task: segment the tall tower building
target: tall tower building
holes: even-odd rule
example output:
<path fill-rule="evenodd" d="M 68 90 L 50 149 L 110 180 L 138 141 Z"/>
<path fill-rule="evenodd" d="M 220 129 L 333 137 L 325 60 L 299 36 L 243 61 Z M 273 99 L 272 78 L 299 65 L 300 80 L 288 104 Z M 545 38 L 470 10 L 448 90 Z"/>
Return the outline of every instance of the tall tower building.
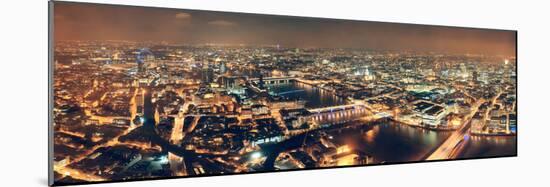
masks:
<path fill-rule="evenodd" d="M 201 72 L 201 82 L 205 84 L 208 84 L 213 82 L 214 80 L 214 72 L 208 65 L 204 66 Z"/>
<path fill-rule="evenodd" d="M 220 72 L 221 74 L 225 74 L 227 70 L 226 63 L 224 62 L 220 62 Z"/>

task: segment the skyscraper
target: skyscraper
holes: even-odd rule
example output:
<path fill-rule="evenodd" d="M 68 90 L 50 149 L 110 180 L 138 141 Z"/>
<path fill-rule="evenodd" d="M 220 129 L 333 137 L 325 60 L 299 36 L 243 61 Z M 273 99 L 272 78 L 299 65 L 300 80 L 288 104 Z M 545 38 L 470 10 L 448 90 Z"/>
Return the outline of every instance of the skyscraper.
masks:
<path fill-rule="evenodd" d="M 214 72 L 208 65 L 204 66 L 201 72 L 201 82 L 205 84 L 208 84 L 214 81 Z"/>
<path fill-rule="evenodd" d="M 220 68 L 220 73 L 223 74 L 225 74 L 227 70 L 225 62 L 221 61 L 223 62 L 220 62 L 220 67 L 219 70 Z"/>

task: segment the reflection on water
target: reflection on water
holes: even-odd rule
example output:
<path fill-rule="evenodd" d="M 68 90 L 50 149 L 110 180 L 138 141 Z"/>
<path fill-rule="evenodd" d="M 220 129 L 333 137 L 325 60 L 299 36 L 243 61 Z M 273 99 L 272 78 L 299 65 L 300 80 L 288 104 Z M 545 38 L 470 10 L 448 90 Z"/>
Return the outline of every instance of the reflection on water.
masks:
<path fill-rule="evenodd" d="M 268 86 L 270 91 L 276 94 L 283 93 L 281 96 L 287 97 L 291 99 L 301 99 L 306 101 L 306 108 L 317 108 L 345 104 L 345 100 L 341 98 L 336 96 L 328 91 L 321 89 L 303 83 L 296 82 L 292 83 Z M 302 90 L 304 91 L 290 92 L 296 90 Z"/>
<path fill-rule="evenodd" d="M 412 127 L 391 122 L 387 122 L 372 126 L 363 126 L 363 130 L 336 132 L 328 133 L 333 136 L 336 142 L 342 144 L 347 144 L 362 152 L 369 154 L 370 156 L 374 156 L 375 162 L 386 162 L 388 163 L 395 162 L 419 161 L 437 148 L 452 132 L 448 131 L 435 131 Z M 459 158 L 468 158 L 487 157 L 501 155 L 513 155 L 516 153 L 515 142 L 515 137 L 479 137 L 470 139 L 465 146 L 464 152 Z"/>
<path fill-rule="evenodd" d="M 461 155 L 458 156 L 461 158 L 470 158 L 483 157 L 506 156 L 511 156 L 516 155 L 517 151 L 517 136 L 494 136 L 486 137 L 474 136 L 466 142 L 464 150 Z"/>
<path fill-rule="evenodd" d="M 449 136 L 450 132 L 436 132 L 389 122 L 376 125 L 362 133 L 359 131 L 352 131 L 343 133 L 337 132 L 331 135 L 335 138 L 337 142 L 350 144 L 356 149 L 369 155 L 374 156 L 375 162 L 395 162 L 414 161 L 419 160 L 443 141 Z"/>

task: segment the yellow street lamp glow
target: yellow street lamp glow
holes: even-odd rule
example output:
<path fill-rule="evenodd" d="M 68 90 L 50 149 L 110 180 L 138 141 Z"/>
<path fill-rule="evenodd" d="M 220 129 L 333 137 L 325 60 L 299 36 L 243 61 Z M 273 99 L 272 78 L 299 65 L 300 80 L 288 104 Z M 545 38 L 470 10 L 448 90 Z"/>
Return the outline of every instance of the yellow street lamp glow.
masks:
<path fill-rule="evenodd" d="M 254 159 L 259 159 L 261 156 L 262 158 L 262 156 L 261 152 L 255 152 L 251 154 L 251 158 Z"/>

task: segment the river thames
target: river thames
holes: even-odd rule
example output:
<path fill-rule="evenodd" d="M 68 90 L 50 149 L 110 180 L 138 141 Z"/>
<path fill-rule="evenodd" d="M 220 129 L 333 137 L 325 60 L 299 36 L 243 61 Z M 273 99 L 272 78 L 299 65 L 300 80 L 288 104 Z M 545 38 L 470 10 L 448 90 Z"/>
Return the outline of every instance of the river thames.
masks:
<path fill-rule="evenodd" d="M 373 156 L 376 163 L 392 163 L 423 160 L 429 154 L 439 146 L 443 141 L 449 137 L 452 131 L 436 131 L 413 127 L 393 122 L 383 122 L 370 125 L 365 125 L 353 131 L 331 131 L 326 133 L 333 137 L 335 142 L 347 144 L 360 151 Z M 512 156 L 516 154 L 516 136 L 471 136 L 466 139 L 462 151 L 457 158 L 476 158 L 502 156 Z M 339 105 L 345 104 L 345 100 L 336 96 L 330 92 L 302 83 L 291 83 L 281 85 L 271 86 L 270 91 L 275 94 L 284 93 L 280 95 L 293 99 L 306 100 L 306 108 L 316 108 Z"/>

